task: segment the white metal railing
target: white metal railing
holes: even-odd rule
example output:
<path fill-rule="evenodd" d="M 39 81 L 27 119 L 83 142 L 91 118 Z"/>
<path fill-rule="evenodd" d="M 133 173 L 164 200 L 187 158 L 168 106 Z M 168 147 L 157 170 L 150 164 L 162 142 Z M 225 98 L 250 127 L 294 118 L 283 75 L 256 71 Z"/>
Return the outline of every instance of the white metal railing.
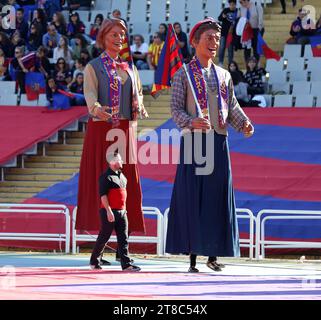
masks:
<path fill-rule="evenodd" d="M 248 239 L 244 239 L 240 238 L 240 247 L 250 248 L 249 249 L 249 258 L 253 260 L 254 254 L 254 231 L 255 227 L 256 219 L 252 211 L 248 209 L 238 208 L 236 209 L 237 219 L 249 219 L 249 237 Z M 167 234 L 168 218 L 169 208 L 167 208 L 164 213 L 164 237 L 163 235 L 164 242 L 163 246 L 165 251 L 165 249 Z"/>
<path fill-rule="evenodd" d="M 24 233 L 0 232 L 0 240 L 21 240 L 44 241 L 50 241 L 65 242 L 65 252 L 66 254 L 70 253 L 70 214 L 69 210 L 65 205 L 61 205 L 31 204 L 15 204 L 5 203 L 0 205 L 0 213 L 10 213 L 15 214 L 26 213 L 35 214 L 33 213 L 42 214 L 63 214 L 65 217 L 65 233 Z"/>
<path fill-rule="evenodd" d="M 157 255 L 164 255 L 164 251 L 163 242 L 164 244 L 163 235 L 163 216 L 158 208 L 152 207 L 143 207 L 143 211 L 144 215 L 151 215 L 156 216 L 157 220 L 157 236 L 130 236 L 128 240 L 129 243 L 156 243 L 157 247 Z M 77 207 L 75 207 L 72 214 L 72 254 L 76 254 L 77 250 L 77 242 L 81 241 L 90 242 L 95 242 L 98 235 L 86 234 L 77 234 L 76 225 Z M 117 241 L 116 236 L 111 236 L 110 241 Z"/>
<path fill-rule="evenodd" d="M 321 211 L 303 210 L 280 210 L 264 209 L 259 212 L 257 216 L 256 231 L 256 259 L 265 258 L 265 248 L 321 248 L 321 242 L 298 241 L 288 240 L 284 241 L 270 240 L 265 240 L 265 222 L 273 220 L 317 220 L 321 219 Z"/>

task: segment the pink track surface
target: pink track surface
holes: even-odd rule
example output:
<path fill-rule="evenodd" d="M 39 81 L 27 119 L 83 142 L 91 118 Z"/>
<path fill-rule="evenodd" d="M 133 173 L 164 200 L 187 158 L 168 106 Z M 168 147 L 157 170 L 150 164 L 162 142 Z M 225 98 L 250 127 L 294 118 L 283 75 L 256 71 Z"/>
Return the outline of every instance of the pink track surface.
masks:
<path fill-rule="evenodd" d="M 126 300 L 131 299 L 164 299 L 168 300 L 181 299 L 188 300 L 241 299 L 272 300 L 301 299 L 321 299 L 321 267 L 317 270 L 303 265 L 295 265 L 290 267 L 267 264 L 255 264 L 247 262 L 239 263 L 228 263 L 222 272 L 212 272 L 203 263 L 199 263 L 200 274 L 191 274 L 186 272 L 187 266 L 186 262 L 147 260 L 137 260 L 137 264 L 143 268 L 141 273 L 131 273 L 121 272 L 118 262 L 109 267 L 104 267 L 104 271 L 91 271 L 88 266 L 88 258 L 74 260 L 75 267 L 67 266 L 63 256 L 54 263 L 54 267 L 15 267 L 13 279 L 14 283 L 13 287 L 5 287 L 6 283 L 10 282 L 0 267 L 0 300 L 6 299 L 41 300 L 74 300 L 103 299 L 107 300 L 116 299 Z M 28 257 L 28 261 L 34 264 L 43 265 L 38 258 Z M 69 265 L 73 263 L 67 256 L 69 260 Z M 54 262 L 52 258 L 48 261 Z"/>

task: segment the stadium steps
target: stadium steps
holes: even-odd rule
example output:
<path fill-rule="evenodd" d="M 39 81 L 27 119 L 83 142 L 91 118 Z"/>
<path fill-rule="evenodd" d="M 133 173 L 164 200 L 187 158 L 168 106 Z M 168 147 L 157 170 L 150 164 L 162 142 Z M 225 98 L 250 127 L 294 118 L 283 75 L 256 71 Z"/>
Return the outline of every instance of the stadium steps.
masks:
<path fill-rule="evenodd" d="M 5 168 L 5 181 L 0 182 L 0 203 L 20 203 L 42 191 L 56 183 L 69 179 L 80 170 L 79 168 L 85 133 L 80 131 L 78 132 L 67 132 L 67 137 L 66 144 L 62 144 L 62 139 L 60 138 L 58 143 L 54 143 L 46 144 L 46 155 L 42 157 L 42 151 L 39 147 L 38 155 L 26 156 L 24 163 L 24 168 Z M 169 106 L 170 98 L 170 94 L 164 94 L 155 99 L 148 95 L 145 95 L 144 100 L 145 105 L 150 117 L 149 119 L 139 120 L 138 132 L 143 130 L 156 128 L 170 118 L 170 110 Z"/>

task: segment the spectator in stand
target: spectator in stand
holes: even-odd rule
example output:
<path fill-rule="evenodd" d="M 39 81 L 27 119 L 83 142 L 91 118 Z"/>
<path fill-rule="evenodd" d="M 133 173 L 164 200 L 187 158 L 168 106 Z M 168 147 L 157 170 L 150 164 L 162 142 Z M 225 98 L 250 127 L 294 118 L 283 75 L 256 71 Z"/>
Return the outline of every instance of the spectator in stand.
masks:
<path fill-rule="evenodd" d="M 164 41 L 166 40 L 167 30 L 168 28 L 166 24 L 165 23 L 161 23 L 159 26 L 159 30 L 158 32 L 161 40 Z"/>
<path fill-rule="evenodd" d="M 304 45 L 309 44 L 310 44 L 310 36 L 312 36 L 316 34 L 316 29 L 307 29 L 302 26 L 302 22 L 305 17 L 306 17 L 307 13 L 306 11 L 301 8 L 298 12 L 298 16 L 296 20 L 292 23 L 291 27 L 290 34 L 292 37 L 286 42 L 289 44 L 301 44 L 302 46 L 302 50 L 304 50 Z"/>
<path fill-rule="evenodd" d="M 248 59 L 247 64 L 247 71 L 245 75 L 245 79 L 249 86 L 248 89 L 248 94 L 252 97 L 255 95 L 259 94 L 263 94 L 265 93 L 265 89 L 264 80 L 266 73 L 265 69 L 261 68 L 258 68 L 258 62 L 256 58 L 257 57 L 252 57 Z"/>
<path fill-rule="evenodd" d="M 81 58 L 80 59 L 76 59 L 75 64 L 75 70 L 73 72 L 73 79 L 75 80 L 76 78 L 79 73 L 83 74 L 84 72 L 84 70 L 87 64 L 85 60 Z"/>
<path fill-rule="evenodd" d="M 24 55 L 24 47 L 16 47 L 14 52 L 15 56 L 10 63 L 9 70 L 11 67 L 12 72 L 11 77 L 12 75 L 12 80 L 16 80 L 19 89 L 22 94 L 26 93 L 25 88 L 25 75 L 28 71 L 23 64 L 21 60 L 21 59 Z"/>
<path fill-rule="evenodd" d="M 19 47 L 27 45 L 26 44 L 25 40 L 21 38 L 20 33 L 17 29 L 13 34 L 11 40 L 12 43 L 14 48 Z"/>
<path fill-rule="evenodd" d="M 97 42 L 90 44 L 87 48 L 88 51 L 90 55 L 91 60 L 92 59 L 96 58 L 101 54 L 103 50 L 100 48 L 98 46 Z"/>
<path fill-rule="evenodd" d="M 286 0 L 280 0 L 280 1 L 282 8 L 281 14 L 286 14 Z M 297 0 L 292 0 L 293 7 L 295 7 L 297 2 Z"/>
<path fill-rule="evenodd" d="M 138 35 L 134 35 L 133 41 L 134 43 L 130 48 L 130 49 L 132 53 L 134 63 L 138 70 L 148 70 L 149 68 L 147 61 L 148 50 L 148 46 L 144 41 L 144 39 L 142 35 L 136 34 Z"/>
<path fill-rule="evenodd" d="M 66 35 L 67 33 L 67 26 L 64 15 L 60 12 L 56 12 L 53 14 L 52 21 L 52 22 L 55 26 L 58 33 L 62 35 Z"/>
<path fill-rule="evenodd" d="M 0 50 L 0 80 L 8 80 L 8 71 L 9 61 L 5 56 L 4 52 L 1 48 Z"/>
<path fill-rule="evenodd" d="M 53 57 L 53 50 L 58 46 L 61 36 L 57 31 L 55 26 L 54 24 L 50 24 L 48 27 L 48 32 L 43 36 L 42 41 L 43 46 L 47 48 L 48 50 L 49 57 Z"/>
<path fill-rule="evenodd" d="M 238 77 L 241 81 L 246 82 L 244 76 L 243 72 L 240 70 L 238 65 L 235 61 L 231 61 L 233 62 L 229 63 L 228 68 L 229 73 L 230 71 L 231 76 L 233 76 Z"/>
<path fill-rule="evenodd" d="M 84 34 L 85 32 L 85 27 L 84 23 L 80 20 L 79 15 L 77 12 L 72 12 L 70 15 L 70 20 L 67 27 L 67 35 L 69 39 L 76 38 L 74 37 L 78 34 Z"/>
<path fill-rule="evenodd" d="M 33 71 L 37 72 L 41 72 L 45 77 L 46 79 L 49 78 L 51 72 L 51 68 L 49 59 L 46 57 L 47 53 L 47 49 L 45 47 L 41 46 L 40 46 L 37 51 L 37 57 L 35 67 Z"/>
<path fill-rule="evenodd" d="M 65 89 L 66 89 L 68 84 L 72 81 L 72 77 L 71 72 L 68 65 L 64 59 L 65 58 L 59 58 L 57 61 L 55 68 L 54 75 L 55 82 L 60 86 Z"/>
<path fill-rule="evenodd" d="M 81 56 L 81 52 L 83 49 L 87 49 L 88 43 L 86 39 L 83 35 L 84 34 L 77 34 L 74 39 L 75 47 L 74 45 L 73 52 L 73 56 L 74 60 L 77 59 L 79 59 Z"/>
<path fill-rule="evenodd" d="M 185 63 L 188 63 L 190 58 L 190 55 L 188 45 L 188 41 L 186 33 L 182 31 L 181 25 L 179 22 L 175 22 L 173 26 L 174 29 L 176 34 L 181 52 Z"/>
<path fill-rule="evenodd" d="M 54 15 L 57 13 L 62 11 L 62 4 L 66 1 L 58 0 L 46 0 L 44 4 L 44 8 L 46 12 L 46 16 L 47 15 L 49 20 L 52 20 Z M 59 32 L 58 28 L 57 29 Z"/>
<path fill-rule="evenodd" d="M 46 34 L 47 30 L 48 23 L 47 20 L 46 14 L 44 10 L 40 8 L 39 8 L 34 11 L 34 16 L 31 25 L 34 24 L 38 24 L 40 28 L 41 32 L 42 35 Z"/>
<path fill-rule="evenodd" d="M 17 3 L 19 6 L 24 8 L 24 17 L 26 21 L 29 21 L 30 17 L 30 16 L 35 9 L 36 11 L 37 7 L 36 0 L 17 0 Z"/>
<path fill-rule="evenodd" d="M 112 18 L 114 18 L 119 19 L 123 21 L 126 27 L 127 27 L 127 23 L 121 16 L 121 11 L 118 9 L 114 9 L 116 10 L 113 10 L 112 14 Z"/>
<path fill-rule="evenodd" d="M 71 93 L 75 93 L 76 95 L 75 97 L 71 99 L 71 105 L 76 106 L 86 106 L 86 101 L 84 95 L 83 87 L 84 79 L 84 74 L 80 72 L 69 86 L 69 89 Z"/>
<path fill-rule="evenodd" d="M 36 51 L 42 44 L 42 39 L 41 30 L 38 24 L 31 24 L 29 34 L 27 42 L 27 47 L 29 51 Z"/>
<path fill-rule="evenodd" d="M 14 50 L 13 45 L 9 38 L 7 34 L 3 32 L 0 32 L 0 48 L 3 50 L 6 57 L 10 58 L 14 56 Z"/>
<path fill-rule="evenodd" d="M 29 27 L 28 23 L 24 20 L 24 10 L 23 8 L 19 8 L 16 12 L 16 29 L 20 31 L 20 33 L 21 37 L 25 40 L 27 40 L 28 35 Z"/>
<path fill-rule="evenodd" d="M 89 52 L 87 49 L 82 49 L 80 53 L 80 58 L 84 60 L 85 64 L 87 65 L 91 59 Z"/>
<path fill-rule="evenodd" d="M 68 45 L 68 38 L 65 36 L 61 36 L 59 42 L 58 47 L 55 48 L 53 52 L 53 61 L 55 64 L 58 60 L 58 59 L 62 57 L 71 68 L 74 62 L 72 58 L 72 54 L 73 54 L 71 49 Z"/>
<path fill-rule="evenodd" d="M 89 34 L 91 38 L 91 39 L 96 40 L 97 35 L 100 28 L 104 19 L 103 15 L 101 14 L 97 14 L 94 21 L 94 24 L 91 25 L 90 33 Z"/>
<path fill-rule="evenodd" d="M 236 22 L 237 16 L 236 0 L 229 0 L 229 8 L 225 8 L 221 13 L 218 18 L 218 19 L 222 24 L 221 37 L 220 41 L 219 54 L 219 66 L 223 66 L 224 62 L 225 48 L 226 50 L 228 37 L 230 33 L 233 34 L 233 28 Z M 233 61 L 234 53 L 234 49 L 232 44 L 231 42 L 228 48 L 228 60 L 229 64 Z"/>
<path fill-rule="evenodd" d="M 251 48 L 244 48 L 244 57 L 246 62 L 251 56 L 251 52 L 253 48 L 253 54 L 259 62 L 260 56 L 257 52 L 257 47 L 258 35 L 259 31 L 263 36 L 264 30 L 263 9 L 260 3 L 256 4 L 256 3 L 249 0 L 240 0 L 241 7 L 240 8 L 240 16 L 246 18 L 250 24 L 253 30 L 253 37 L 251 42 Z"/>
<path fill-rule="evenodd" d="M 153 37 L 153 42 L 149 47 L 147 58 L 148 66 L 149 64 L 149 69 L 153 70 L 157 69 L 157 67 L 161 51 L 163 47 L 164 43 L 165 42 L 161 40 L 160 35 L 158 32 L 156 32 Z"/>

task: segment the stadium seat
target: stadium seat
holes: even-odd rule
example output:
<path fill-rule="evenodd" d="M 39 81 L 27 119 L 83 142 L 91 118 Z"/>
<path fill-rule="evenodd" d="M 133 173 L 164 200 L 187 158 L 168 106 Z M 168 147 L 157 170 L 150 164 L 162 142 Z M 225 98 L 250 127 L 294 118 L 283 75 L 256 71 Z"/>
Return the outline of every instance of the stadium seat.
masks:
<path fill-rule="evenodd" d="M 311 89 L 310 94 L 314 96 L 316 96 L 321 95 L 321 81 L 314 81 L 316 82 L 311 82 Z"/>
<path fill-rule="evenodd" d="M 284 70 L 284 60 L 282 59 L 279 61 L 277 61 L 273 59 L 268 59 L 266 65 L 266 69 L 268 72 L 275 71 L 280 71 Z"/>
<path fill-rule="evenodd" d="M 293 87 L 292 94 L 295 95 L 299 95 L 310 94 L 311 87 L 311 83 L 310 82 L 302 81 L 296 81 L 298 82 L 293 82 Z"/>
<path fill-rule="evenodd" d="M 305 71 L 291 71 L 289 74 L 289 81 L 292 83 L 296 81 L 307 81 L 308 79 L 308 71 L 304 70 Z"/>
<path fill-rule="evenodd" d="M 3 91 L 0 91 L 0 105 L 9 106 L 17 106 L 17 95 L 15 94 L 10 93 L 12 94 L 7 93 L 3 94 Z"/>
<path fill-rule="evenodd" d="M 314 70 L 315 71 L 311 71 L 310 74 L 310 81 L 312 82 L 317 81 L 317 82 L 321 80 L 320 73 L 320 71 Z"/>
<path fill-rule="evenodd" d="M 172 22 L 176 22 L 183 23 L 185 20 L 186 13 L 185 10 L 185 1 L 177 0 L 172 0 L 170 1 L 169 12 L 169 20 Z"/>
<path fill-rule="evenodd" d="M 297 107 L 313 107 L 314 103 L 314 97 L 311 95 L 297 95 L 295 98 L 295 102 L 294 106 Z"/>
<path fill-rule="evenodd" d="M 290 94 L 290 84 L 288 83 L 273 83 L 271 89 L 271 93 L 276 94 Z"/>
<path fill-rule="evenodd" d="M 317 96 L 316 97 L 316 107 L 321 107 L 321 93 Z"/>
<path fill-rule="evenodd" d="M 287 80 L 287 73 L 284 71 L 271 71 L 269 75 L 269 84 L 278 83 L 285 83 Z"/>
<path fill-rule="evenodd" d="M 95 10 L 107 10 L 109 12 L 111 11 L 112 3 L 112 2 L 116 2 L 117 1 L 109 0 L 96 0 L 95 3 Z"/>
<path fill-rule="evenodd" d="M 294 57 L 292 58 L 297 58 L 301 57 L 301 52 L 302 46 L 300 45 L 290 45 L 286 44 L 284 47 L 284 53 L 283 57 L 285 58 Z"/>
<path fill-rule="evenodd" d="M 15 81 L 0 81 L 0 91 L 1 93 L 5 92 L 7 94 L 13 94 L 15 93 L 16 83 Z"/>
<path fill-rule="evenodd" d="M 141 82 L 143 86 L 149 86 L 151 87 L 154 82 L 154 70 L 139 70 L 139 74 Z"/>
<path fill-rule="evenodd" d="M 27 99 L 27 95 L 25 94 L 21 94 L 20 103 L 21 106 L 30 106 L 34 107 L 37 106 L 38 103 L 37 100 L 31 100 L 31 101 Z"/>
<path fill-rule="evenodd" d="M 153 24 L 159 25 L 159 24 L 164 22 L 166 19 L 166 1 L 160 0 L 153 0 L 152 2 L 151 0 L 150 11 L 150 22 Z"/>
<path fill-rule="evenodd" d="M 40 94 L 39 96 L 38 103 L 37 105 L 41 107 L 46 107 L 48 102 L 47 99 L 46 94 Z"/>
<path fill-rule="evenodd" d="M 205 12 L 202 6 L 202 2 L 200 1 L 191 0 L 187 0 L 186 3 L 187 17 L 187 21 L 193 25 L 197 23 L 199 21 L 204 19 L 205 13 Z"/>
<path fill-rule="evenodd" d="M 313 54 L 312 50 L 311 45 L 305 45 L 304 50 L 304 57 L 305 59 L 309 59 L 314 57 Z"/>
<path fill-rule="evenodd" d="M 307 70 L 312 72 L 314 71 L 318 71 L 320 70 L 321 62 L 321 58 L 309 58 L 307 62 Z"/>
<path fill-rule="evenodd" d="M 133 31 L 130 33 L 134 36 L 135 34 L 139 34 L 144 35 L 144 39 L 147 44 L 148 44 L 148 40 L 145 36 L 149 34 L 149 24 L 145 22 L 138 22 L 134 23 L 130 23 L 129 25 L 129 29 Z"/>
<path fill-rule="evenodd" d="M 85 10 L 86 11 L 77 10 L 77 12 L 79 15 L 80 20 L 84 22 L 88 22 L 89 20 L 89 11 Z"/>
<path fill-rule="evenodd" d="M 303 58 L 299 58 L 291 57 L 287 60 L 286 65 L 286 71 L 303 71 L 305 68 L 305 59 Z"/>
<path fill-rule="evenodd" d="M 274 98 L 274 107 L 292 107 L 293 101 L 293 96 L 291 95 L 276 95 Z"/>
<path fill-rule="evenodd" d="M 147 13 L 146 15 L 147 10 L 147 6 L 146 8 L 147 3 L 146 0 L 136 0 L 131 2 L 130 14 L 129 18 L 129 22 L 134 24 L 139 23 L 146 23 L 146 19 Z"/>
<path fill-rule="evenodd" d="M 116 9 L 119 9 L 121 13 L 121 17 L 126 20 L 127 15 L 128 11 L 128 0 L 118 0 L 116 1 L 112 1 L 111 8 L 111 12 Z M 107 8 L 105 5 L 104 9 Z"/>
<path fill-rule="evenodd" d="M 206 3 L 205 9 L 205 13 L 206 15 L 214 18 L 217 19 L 222 10 L 222 1 L 219 1 L 207 0 Z M 239 1 L 237 1 L 237 5 L 239 6 Z"/>

